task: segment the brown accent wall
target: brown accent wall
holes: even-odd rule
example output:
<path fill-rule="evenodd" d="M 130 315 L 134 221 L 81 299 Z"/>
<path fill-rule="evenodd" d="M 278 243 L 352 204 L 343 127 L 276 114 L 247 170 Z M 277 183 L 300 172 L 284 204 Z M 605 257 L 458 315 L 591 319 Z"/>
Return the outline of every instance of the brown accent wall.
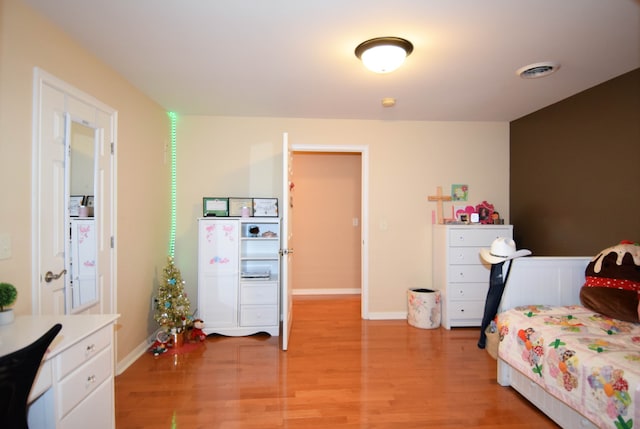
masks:
<path fill-rule="evenodd" d="M 528 248 L 537 256 L 595 255 L 601 250 L 624 239 L 640 242 L 640 68 L 632 71 L 510 123 L 510 212 L 518 247 Z"/>

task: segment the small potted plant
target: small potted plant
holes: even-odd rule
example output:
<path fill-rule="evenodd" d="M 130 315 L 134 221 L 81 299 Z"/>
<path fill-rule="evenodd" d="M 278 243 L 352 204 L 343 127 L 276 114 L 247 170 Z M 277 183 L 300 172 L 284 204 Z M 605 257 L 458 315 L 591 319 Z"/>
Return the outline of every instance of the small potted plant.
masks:
<path fill-rule="evenodd" d="M 16 301 L 17 295 L 17 291 L 15 287 L 10 283 L 0 282 L 0 325 L 4 325 L 12 323 L 14 319 L 13 309 L 8 307 L 12 305 Z"/>

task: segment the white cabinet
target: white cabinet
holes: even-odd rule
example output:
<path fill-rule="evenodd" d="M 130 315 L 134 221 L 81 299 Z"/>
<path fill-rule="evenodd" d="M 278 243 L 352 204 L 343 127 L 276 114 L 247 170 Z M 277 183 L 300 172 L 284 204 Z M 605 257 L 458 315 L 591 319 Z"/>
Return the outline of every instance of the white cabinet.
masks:
<path fill-rule="evenodd" d="M 13 324 L 0 326 L 0 355 L 4 355 L 20 349 L 33 342 L 56 323 L 62 323 L 62 330 L 51 343 L 44 357 L 30 394 L 28 414 L 29 427 L 40 429 L 83 429 L 87 427 L 94 429 L 115 429 L 114 374 L 114 325 L 119 315 L 66 315 L 18 316 Z"/>
<path fill-rule="evenodd" d="M 259 332 L 266 332 L 277 337 L 279 333 L 279 304 L 280 284 L 279 279 L 280 257 L 280 218 L 202 218 L 198 220 L 199 240 L 198 265 L 198 315 L 204 322 L 204 333 L 209 334 L 214 333 L 233 336 L 248 335 Z"/>
<path fill-rule="evenodd" d="M 498 237 L 512 238 L 513 230 L 512 225 L 434 225 L 433 238 L 433 288 L 441 291 L 442 323 L 447 330 L 453 327 L 480 326 L 484 310 L 484 305 L 489 284 L 490 265 L 481 259 L 479 252 L 481 248 L 489 248 L 494 239 Z"/>

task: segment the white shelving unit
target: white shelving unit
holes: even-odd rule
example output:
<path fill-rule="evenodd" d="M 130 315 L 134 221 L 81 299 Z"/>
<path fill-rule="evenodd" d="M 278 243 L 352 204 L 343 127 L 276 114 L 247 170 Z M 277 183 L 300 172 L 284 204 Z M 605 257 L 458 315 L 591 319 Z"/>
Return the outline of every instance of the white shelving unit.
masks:
<path fill-rule="evenodd" d="M 275 336 L 279 335 L 280 258 L 280 218 L 200 218 L 199 223 L 198 286 L 198 308 L 199 316 L 204 322 L 204 332 L 208 334 L 215 333 L 232 336 L 248 335 L 259 332 L 266 332 Z"/>

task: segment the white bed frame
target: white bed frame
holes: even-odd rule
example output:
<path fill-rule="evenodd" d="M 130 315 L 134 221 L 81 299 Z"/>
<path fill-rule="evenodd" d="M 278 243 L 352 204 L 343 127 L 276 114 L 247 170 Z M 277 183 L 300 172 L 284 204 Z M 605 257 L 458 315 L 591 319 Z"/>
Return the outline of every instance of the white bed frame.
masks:
<path fill-rule="evenodd" d="M 499 311 L 505 310 L 518 306 L 537 304 L 544 305 L 580 305 L 579 292 L 585 281 L 585 270 L 592 257 L 526 257 L 512 261 L 512 267 L 505 288 Z M 582 415 L 545 391 L 538 385 L 502 360 L 498 358 L 497 379 L 498 383 L 503 386 L 510 386 L 532 403 L 563 428 L 597 428 L 594 424 Z"/>

